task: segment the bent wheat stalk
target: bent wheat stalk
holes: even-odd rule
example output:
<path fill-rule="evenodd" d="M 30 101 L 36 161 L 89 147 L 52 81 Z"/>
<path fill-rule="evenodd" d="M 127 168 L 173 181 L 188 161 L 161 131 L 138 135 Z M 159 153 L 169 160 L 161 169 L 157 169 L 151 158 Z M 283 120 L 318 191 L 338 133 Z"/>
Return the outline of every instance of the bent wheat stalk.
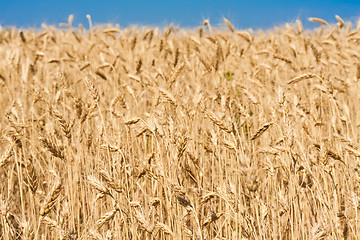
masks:
<path fill-rule="evenodd" d="M 58 178 L 53 185 L 49 193 L 44 201 L 40 210 L 40 216 L 43 217 L 47 215 L 50 211 L 54 205 L 58 197 L 59 197 L 62 186 L 62 182 L 60 178 Z"/>
<path fill-rule="evenodd" d="M 270 123 L 265 123 L 262 127 L 258 129 L 251 139 L 252 140 L 254 140 L 261 136 L 273 123 L 274 122 L 268 122 Z"/>

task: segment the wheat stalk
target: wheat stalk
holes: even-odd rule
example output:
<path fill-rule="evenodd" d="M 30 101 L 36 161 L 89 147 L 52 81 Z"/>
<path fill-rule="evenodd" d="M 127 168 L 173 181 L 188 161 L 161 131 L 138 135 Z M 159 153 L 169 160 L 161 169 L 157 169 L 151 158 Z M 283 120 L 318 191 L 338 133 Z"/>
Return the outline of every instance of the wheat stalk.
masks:
<path fill-rule="evenodd" d="M 100 219 L 96 221 L 96 225 L 99 230 L 103 225 L 107 223 L 114 218 L 115 214 L 119 211 L 118 209 L 114 209 L 106 213 L 102 216 L 101 217 Z"/>
<path fill-rule="evenodd" d="M 278 54 L 273 54 L 273 58 L 276 59 L 278 59 L 290 64 L 292 64 L 292 61 L 290 59 L 283 56 L 277 55 Z"/>
<path fill-rule="evenodd" d="M 201 197 L 200 201 L 200 205 L 201 205 L 205 204 L 213 198 L 217 196 L 218 196 L 218 194 L 214 192 L 211 192 Z"/>
<path fill-rule="evenodd" d="M 336 15 L 335 14 L 335 18 L 339 21 L 338 22 L 337 24 L 339 28 L 341 28 L 345 26 L 345 22 L 344 21 L 340 16 Z"/>
<path fill-rule="evenodd" d="M 142 65 L 143 63 L 141 58 L 139 58 L 139 60 L 137 62 L 136 70 L 136 74 L 139 74 L 141 70 Z"/>
<path fill-rule="evenodd" d="M 177 106 L 177 102 L 173 95 L 169 92 L 164 89 L 163 89 L 159 87 L 158 89 L 161 95 L 165 101 L 169 102 L 175 106 Z"/>
<path fill-rule="evenodd" d="M 126 121 L 125 120 L 125 125 L 129 125 L 127 126 L 135 124 L 140 121 L 140 118 L 136 117 L 131 119 L 130 119 Z"/>
<path fill-rule="evenodd" d="M 108 188 L 99 180 L 94 176 L 88 176 L 88 178 L 87 178 L 90 185 L 94 188 L 101 193 L 105 195 L 109 195 L 112 196 Z"/>
<path fill-rule="evenodd" d="M 51 189 L 49 193 L 45 199 L 41 207 L 40 211 L 40 215 L 41 217 L 45 217 L 50 211 L 51 210 L 60 194 L 61 189 L 63 185 L 61 179 L 57 178 Z"/>
<path fill-rule="evenodd" d="M 88 20 L 89 25 L 89 29 L 92 29 L 93 27 L 91 17 L 88 13 L 86 16 L 86 17 Z"/>
<path fill-rule="evenodd" d="M 22 30 L 21 32 L 20 30 L 19 34 L 20 38 L 23 43 L 26 43 L 26 39 Z"/>
<path fill-rule="evenodd" d="M 60 125 L 63 132 L 64 136 L 70 140 L 71 138 L 71 133 L 70 126 L 66 121 L 62 115 L 61 113 L 54 109 L 55 108 L 50 107 L 49 112 L 50 110 L 51 115 L 55 116 L 55 117 L 58 121 Z"/>
<path fill-rule="evenodd" d="M 230 30 L 230 31 L 234 33 L 235 31 L 234 27 L 233 26 L 229 20 L 225 18 L 224 17 L 224 21 Z"/>
<path fill-rule="evenodd" d="M 94 85 L 87 76 L 86 78 L 85 76 L 84 80 L 86 85 L 92 96 L 92 97 L 96 104 L 98 104 L 100 100 L 100 96 L 97 89 Z"/>
<path fill-rule="evenodd" d="M 311 17 L 307 19 L 310 20 L 308 21 L 319 23 L 324 25 L 328 25 L 328 23 L 324 20 L 320 18 Z"/>
<path fill-rule="evenodd" d="M 170 227 L 167 225 L 163 223 L 159 222 L 157 222 L 155 226 L 155 227 L 160 229 L 162 231 L 172 236 L 173 238 L 174 236 L 174 235 Z"/>
<path fill-rule="evenodd" d="M 109 175 L 106 171 L 102 170 L 99 173 L 100 175 L 105 181 L 108 185 L 110 187 L 115 190 L 115 191 L 119 193 L 122 192 L 122 188 L 120 184 L 116 182 L 114 178 Z"/>
<path fill-rule="evenodd" d="M 311 73 L 306 73 L 301 75 L 300 75 L 294 78 L 287 82 L 289 83 L 286 84 L 290 84 L 288 85 L 292 84 L 300 82 L 300 81 L 312 78 L 319 77 L 315 74 Z"/>
<path fill-rule="evenodd" d="M 235 33 L 237 34 L 237 35 L 244 39 L 248 42 L 251 43 L 252 41 L 251 35 L 247 32 L 245 31 L 240 31 Z"/>
<path fill-rule="evenodd" d="M 317 49 L 311 42 L 307 42 L 310 46 L 314 54 L 316 61 L 317 62 L 319 63 L 320 62 L 321 54 Z"/>
<path fill-rule="evenodd" d="M 210 216 L 205 219 L 202 225 L 203 227 L 208 225 L 213 222 L 214 222 L 219 219 L 223 214 L 224 216 L 224 213 L 212 213 Z"/>
<path fill-rule="evenodd" d="M 179 161 L 185 151 L 187 145 L 188 139 L 187 137 L 182 134 L 179 138 L 178 143 L 177 153 L 177 157 L 178 161 Z"/>
<path fill-rule="evenodd" d="M 258 129 L 254 135 L 252 136 L 251 140 L 254 140 L 261 136 L 273 123 L 274 122 L 268 122 L 270 123 L 265 123 L 262 127 Z"/>
<path fill-rule="evenodd" d="M 29 160 L 26 166 L 27 172 L 27 176 L 28 186 L 34 195 L 38 187 L 38 179 L 36 171 L 31 158 Z"/>
<path fill-rule="evenodd" d="M 154 229 L 154 225 L 150 225 L 150 224 L 146 219 L 144 215 L 140 211 L 136 210 L 134 215 L 135 219 L 139 222 L 141 227 L 147 231 L 147 232 L 152 233 Z"/>
<path fill-rule="evenodd" d="M 359 151 L 354 148 L 350 146 L 344 146 L 344 147 L 348 152 L 356 157 L 360 157 L 360 151 Z"/>
<path fill-rule="evenodd" d="M 229 127 L 219 118 L 212 112 L 210 110 L 206 110 L 205 112 L 209 119 L 216 125 L 221 129 L 228 133 L 231 133 L 233 130 Z"/>
<path fill-rule="evenodd" d="M 174 60 L 173 67 L 176 67 L 178 63 L 180 52 L 179 53 L 179 48 L 177 48 L 175 54 Z"/>
<path fill-rule="evenodd" d="M 303 32 L 303 27 L 302 22 L 298 19 L 297 18 L 296 22 L 298 30 L 298 34 L 304 33 Z"/>
<path fill-rule="evenodd" d="M 180 74 L 182 70 L 183 70 L 185 65 L 184 64 L 180 64 L 175 70 L 172 74 L 169 79 L 170 86 L 174 83 Z"/>
<path fill-rule="evenodd" d="M 48 225 L 49 227 L 54 228 L 61 231 L 62 230 L 60 225 L 54 220 L 48 217 L 44 217 L 42 218 L 41 219 L 41 223 Z"/>
<path fill-rule="evenodd" d="M 98 70 L 95 72 L 96 74 L 97 75 L 104 80 L 108 81 L 106 80 L 108 80 L 105 74 L 99 70 Z"/>
<path fill-rule="evenodd" d="M 2 167 L 6 165 L 9 161 L 10 157 L 14 154 L 13 153 L 14 144 L 10 144 L 7 148 L 4 153 L 1 157 L 0 162 L 0 167 Z"/>
<path fill-rule="evenodd" d="M 211 66 L 204 60 L 206 59 L 203 59 L 200 55 L 199 58 L 200 62 L 204 65 L 205 69 L 209 72 L 213 71 L 212 70 Z"/>
<path fill-rule="evenodd" d="M 59 158 L 63 160 L 65 159 L 64 154 L 62 148 L 59 148 L 52 140 L 45 137 L 39 137 L 39 139 L 45 148 L 55 157 Z"/>
<path fill-rule="evenodd" d="M 112 112 L 115 110 L 113 110 L 115 106 L 118 102 L 119 102 L 122 107 L 122 108 L 127 109 L 126 101 L 123 95 L 124 94 L 119 94 L 112 100 L 111 105 Z"/>

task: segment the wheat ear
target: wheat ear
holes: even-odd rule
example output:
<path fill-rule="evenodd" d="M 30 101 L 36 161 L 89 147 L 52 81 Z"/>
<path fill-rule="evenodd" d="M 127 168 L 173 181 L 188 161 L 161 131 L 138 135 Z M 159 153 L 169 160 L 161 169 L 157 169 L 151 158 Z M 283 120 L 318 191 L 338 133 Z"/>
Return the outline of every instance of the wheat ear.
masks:
<path fill-rule="evenodd" d="M 328 22 L 320 18 L 311 17 L 307 19 L 310 20 L 308 21 L 319 23 L 324 25 L 328 25 Z"/>
<path fill-rule="evenodd" d="M 40 210 L 40 216 L 44 217 L 45 216 L 49 213 L 51 209 L 54 205 L 60 193 L 62 186 L 62 182 L 60 178 L 59 177 L 53 185 L 50 191 L 42 205 L 41 209 Z"/>
<path fill-rule="evenodd" d="M 258 129 L 251 139 L 252 140 L 254 140 L 261 136 L 273 123 L 271 122 L 267 123 L 265 123 L 262 127 Z"/>

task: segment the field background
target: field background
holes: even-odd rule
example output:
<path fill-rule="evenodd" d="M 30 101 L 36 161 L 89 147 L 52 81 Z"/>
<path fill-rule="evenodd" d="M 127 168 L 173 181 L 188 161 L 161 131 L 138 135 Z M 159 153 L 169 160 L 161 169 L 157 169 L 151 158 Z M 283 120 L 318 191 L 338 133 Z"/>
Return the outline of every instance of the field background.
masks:
<path fill-rule="evenodd" d="M 196 30 L 179 29 L 173 26 L 165 29 L 135 28 L 119 29 L 112 26 L 94 27 L 89 30 L 71 28 L 71 19 L 64 30 L 44 25 L 41 31 L 10 29 L 0 29 L 0 150 L 0 239 L 323 239 L 353 239 L 360 236 L 359 200 L 360 158 L 359 129 L 360 25 L 354 26 L 338 17 L 337 25 L 327 25 L 319 19 L 311 19 L 320 24 L 315 30 L 304 30 L 300 21 L 264 32 L 238 31 L 225 18 L 226 29 L 212 28 L 208 20 Z"/>

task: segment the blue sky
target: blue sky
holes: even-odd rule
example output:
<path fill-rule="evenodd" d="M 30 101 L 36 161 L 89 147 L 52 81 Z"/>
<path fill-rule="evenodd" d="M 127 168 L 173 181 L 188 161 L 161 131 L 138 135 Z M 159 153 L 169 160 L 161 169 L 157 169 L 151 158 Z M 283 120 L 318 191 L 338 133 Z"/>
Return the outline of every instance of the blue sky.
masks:
<path fill-rule="evenodd" d="M 24 0 L 0 0 L 0 26 L 15 26 L 20 28 L 39 27 L 44 23 L 57 26 L 61 22 L 66 22 L 69 15 L 74 13 L 74 27 L 80 23 L 88 28 L 86 14 L 90 14 L 94 24 L 110 23 L 119 24 L 121 28 L 134 24 L 152 26 L 165 26 L 171 23 L 181 27 L 195 27 L 201 25 L 204 19 L 209 19 L 212 25 L 222 24 L 223 16 L 227 18 L 239 29 L 251 28 L 256 29 L 266 29 L 293 21 L 297 18 L 303 20 L 305 27 L 318 26 L 305 20 L 309 17 L 319 17 L 331 22 L 337 22 L 333 15 L 338 14 L 345 20 L 356 22 L 360 15 L 360 0 L 323 0 L 319 1 L 303 0 L 281 0 L 277 1 L 265 0 L 242 0 L 234 1 L 226 0 L 220 1 L 188 0 L 176 1 L 170 0 L 164 1 L 156 0 L 152 1 L 146 0 L 131 1 L 109 0 L 100 1 L 84 0 L 62 0 L 58 1 Z"/>

